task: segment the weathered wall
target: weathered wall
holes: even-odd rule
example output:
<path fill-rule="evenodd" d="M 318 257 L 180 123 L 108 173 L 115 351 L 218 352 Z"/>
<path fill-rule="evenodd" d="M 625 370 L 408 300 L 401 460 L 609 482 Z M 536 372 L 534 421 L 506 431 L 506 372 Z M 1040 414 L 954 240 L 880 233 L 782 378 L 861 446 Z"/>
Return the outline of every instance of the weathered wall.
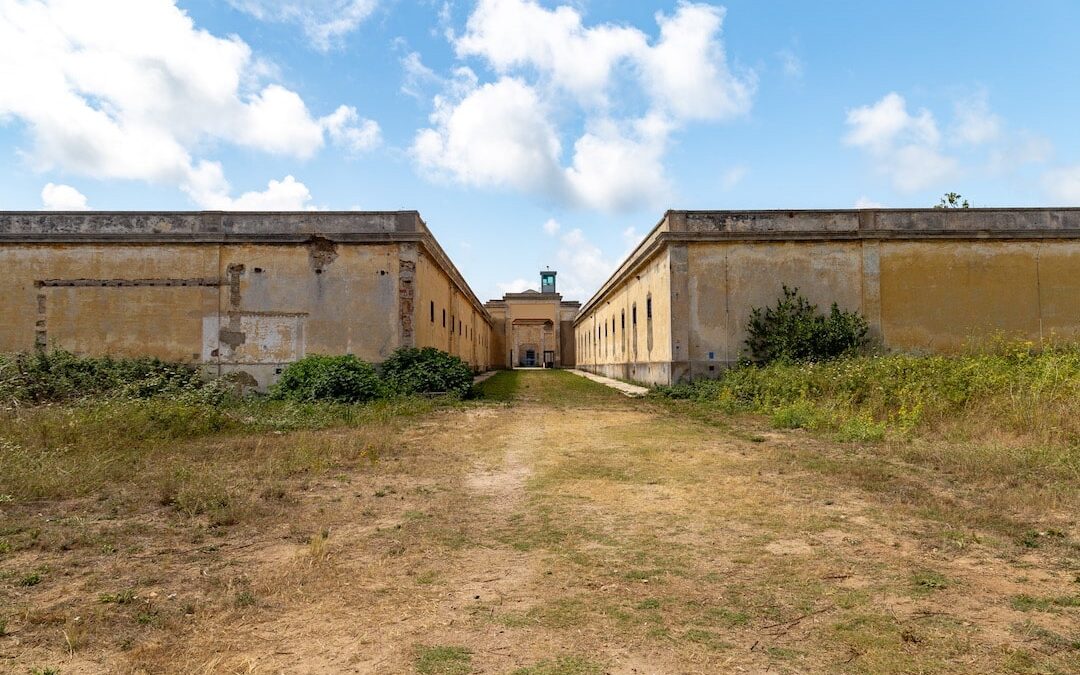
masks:
<path fill-rule="evenodd" d="M 491 363 L 500 368 L 511 368 L 519 366 L 525 349 L 531 348 L 537 350 L 537 360 L 542 362 L 544 350 L 554 351 L 555 367 L 573 367 L 575 362 L 572 321 L 577 312 L 578 302 L 563 302 L 558 293 L 508 293 L 500 300 L 489 301 L 485 306 L 493 318 L 493 332 L 490 353 Z"/>
<path fill-rule="evenodd" d="M 449 348 L 480 370 L 487 367 L 488 316 L 415 213 L 354 213 L 342 214 L 99 214 L 0 214 L 0 316 L 0 352 L 59 347 L 79 354 L 144 355 L 199 364 L 216 373 L 242 373 L 247 384 L 264 387 L 273 382 L 284 365 L 305 355 L 350 353 L 377 363 L 402 344 Z M 449 342 L 429 327 L 422 299 L 437 296 L 462 319 L 465 337 Z"/>
<path fill-rule="evenodd" d="M 994 334 L 1035 340 L 1048 337 L 1080 339 L 1080 210 L 1017 209 L 1013 210 L 902 210 L 818 212 L 669 212 L 631 257 L 584 307 L 576 325 L 582 368 L 650 383 L 670 383 L 686 377 L 714 376 L 742 356 L 750 309 L 774 303 L 784 285 L 797 287 L 824 310 L 833 302 L 861 313 L 870 321 L 872 335 L 888 350 L 948 352 Z M 661 284 L 656 275 L 668 278 L 670 352 L 644 355 L 611 350 L 602 333 L 596 346 L 596 325 L 622 310 L 633 285 L 653 278 L 655 298 Z"/>
<path fill-rule="evenodd" d="M 578 367 L 616 378 L 648 382 L 666 380 L 679 360 L 673 358 L 674 348 L 672 330 L 672 289 L 671 284 L 673 259 L 667 248 L 659 251 L 619 283 L 612 286 L 601 300 L 584 309 L 575 322 Z"/>

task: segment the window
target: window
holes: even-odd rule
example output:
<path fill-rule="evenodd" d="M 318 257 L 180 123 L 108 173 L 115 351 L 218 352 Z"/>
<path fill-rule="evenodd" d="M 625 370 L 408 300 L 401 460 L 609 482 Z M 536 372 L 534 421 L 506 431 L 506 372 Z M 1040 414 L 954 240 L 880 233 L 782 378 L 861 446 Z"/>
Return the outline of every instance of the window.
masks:
<path fill-rule="evenodd" d="M 442 327 L 446 329 L 446 311 L 444 308 L 442 311 Z"/>
<path fill-rule="evenodd" d="M 454 332 L 455 326 L 455 319 L 454 315 L 451 315 L 450 320 L 450 331 L 452 335 L 455 331 Z"/>
<path fill-rule="evenodd" d="M 625 318 L 625 311 L 624 309 L 621 313 L 621 327 L 624 332 L 625 332 L 626 325 Z"/>
<path fill-rule="evenodd" d="M 431 323 L 434 323 L 435 319 L 435 308 L 434 303 L 432 300 L 430 303 L 430 319 Z"/>
<path fill-rule="evenodd" d="M 647 327 L 647 332 L 646 336 L 647 340 L 647 348 L 650 352 L 653 348 L 653 331 L 652 308 L 652 303 L 651 294 L 649 294 L 646 301 Z"/>

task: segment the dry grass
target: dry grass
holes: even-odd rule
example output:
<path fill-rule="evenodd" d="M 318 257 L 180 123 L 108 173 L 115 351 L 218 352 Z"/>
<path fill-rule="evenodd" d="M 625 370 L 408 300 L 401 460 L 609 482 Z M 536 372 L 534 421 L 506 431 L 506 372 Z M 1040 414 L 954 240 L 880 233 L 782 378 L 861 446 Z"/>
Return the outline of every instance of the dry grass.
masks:
<path fill-rule="evenodd" d="M 962 461 L 972 473 L 932 468 L 946 450 L 928 439 L 836 443 L 830 432 L 775 431 L 768 418 L 633 400 L 567 373 L 500 374 L 486 385 L 504 400 L 438 409 L 357 412 L 352 424 L 324 430 L 213 431 L 136 443 L 127 452 L 88 433 L 51 455 L 63 409 L 19 413 L 40 416 L 46 435 L 0 425 L 4 437 L 36 449 L 40 467 L 78 467 L 77 444 L 85 442 L 92 472 L 73 482 L 5 478 L 12 499 L 0 504 L 0 670 L 56 667 L 65 672 L 307 672 L 584 674 L 646 672 L 1002 672 L 1054 673 L 1075 670 L 1080 647 L 1075 513 L 994 512 L 996 497 L 981 490 L 977 455 Z M 1011 463 L 1032 461 L 1027 454 L 999 456 L 983 449 L 1003 473 Z M 1069 486 L 1037 462 L 1026 466 L 1059 490 Z M 103 451 L 126 459 L 97 465 L 92 455 Z"/>

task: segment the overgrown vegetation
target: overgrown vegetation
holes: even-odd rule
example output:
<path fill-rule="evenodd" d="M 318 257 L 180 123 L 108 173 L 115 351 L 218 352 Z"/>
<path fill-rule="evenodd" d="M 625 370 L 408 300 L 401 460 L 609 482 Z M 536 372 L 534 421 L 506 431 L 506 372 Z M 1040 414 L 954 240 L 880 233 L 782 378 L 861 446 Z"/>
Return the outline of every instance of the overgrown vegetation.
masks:
<path fill-rule="evenodd" d="M 472 369 L 462 359 L 434 348 L 398 348 L 379 368 L 384 381 L 391 390 L 403 394 L 454 393 L 463 396 L 469 392 L 472 385 L 473 377 Z"/>
<path fill-rule="evenodd" d="M 152 358 L 116 359 L 109 357 L 79 357 L 65 351 L 57 351 L 0 355 L 0 405 L 18 403 L 56 403 L 90 398 L 101 399 L 146 399 L 163 396 L 190 402 L 217 403 L 222 401 L 228 393 L 227 383 L 203 378 L 197 368 L 185 364 L 171 363 Z"/>
<path fill-rule="evenodd" d="M 372 365 L 352 355 L 327 356 L 323 355 L 311 355 L 290 364 L 284 370 L 271 392 L 271 398 L 303 402 L 326 400 L 341 403 L 361 403 L 384 397 L 386 390 Z"/>
<path fill-rule="evenodd" d="M 780 427 L 839 430 L 856 425 L 879 425 L 890 434 L 905 436 L 917 431 L 984 436 L 1005 432 L 1025 436 L 1046 446 L 1075 447 L 1080 441 L 1080 347 L 1021 343 L 1000 343 L 984 352 L 948 356 L 884 355 L 854 357 L 822 362 L 800 363 L 781 362 L 740 367 L 724 372 L 719 379 L 658 389 L 658 396 L 709 403 L 726 412 L 753 412 L 770 414 Z"/>
<path fill-rule="evenodd" d="M 747 327 L 748 336 L 746 344 L 750 359 L 757 363 L 770 363 L 776 361 L 821 361 L 855 353 L 865 348 L 868 343 L 868 323 L 859 313 L 840 310 L 837 304 L 833 303 L 827 316 L 818 312 L 817 306 L 812 304 L 795 288 L 790 288 L 785 285 L 775 307 L 753 308 Z"/>

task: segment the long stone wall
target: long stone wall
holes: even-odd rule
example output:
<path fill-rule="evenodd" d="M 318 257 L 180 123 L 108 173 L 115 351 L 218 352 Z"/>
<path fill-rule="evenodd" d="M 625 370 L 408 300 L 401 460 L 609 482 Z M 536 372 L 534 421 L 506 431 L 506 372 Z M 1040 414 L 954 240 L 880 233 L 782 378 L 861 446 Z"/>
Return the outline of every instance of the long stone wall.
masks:
<path fill-rule="evenodd" d="M 873 335 L 887 351 L 950 352 L 993 335 L 1036 340 L 1046 338 L 1080 340 L 1080 210 L 1071 209 L 916 210 L 705 212 L 670 212 L 582 310 L 575 324 L 582 368 L 607 375 L 656 384 L 716 375 L 742 357 L 746 323 L 752 308 L 773 304 L 785 285 L 796 287 L 825 310 L 833 302 L 867 316 Z M 640 349 L 622 349 L 622 337 L 609 340 L 595 330 L 640 301 L 642 289 L 653 296 L 654 317 L 669 322 L 664 329 L 651 328 L 652 338 L 666 341 L 660 351 L 641 353 L 640 344 L 651 332 L 640 320 L 628 328 L 630 344 L 636 339 Z"/>
<path fill-rule="evenodd" d="M 373 213 L 0 213 L 0 317 L 0 352 L 60 348 L 83 354 L 147 356 L 199 364 L 215 374 L 240 373 L 249 386 L 267 387 L 287 363 L 312 353 L 350 353 L 377 363 L 399 346 L 447 346 L 478 369 L 487 369 L 491 318 L 415 212 Z M 427 307 L 420 307 L 421 298 L 453 296 L 455 315 L 462 323 L 462 342 L 448 346 L 420 328 L 428 324 Z"/>

